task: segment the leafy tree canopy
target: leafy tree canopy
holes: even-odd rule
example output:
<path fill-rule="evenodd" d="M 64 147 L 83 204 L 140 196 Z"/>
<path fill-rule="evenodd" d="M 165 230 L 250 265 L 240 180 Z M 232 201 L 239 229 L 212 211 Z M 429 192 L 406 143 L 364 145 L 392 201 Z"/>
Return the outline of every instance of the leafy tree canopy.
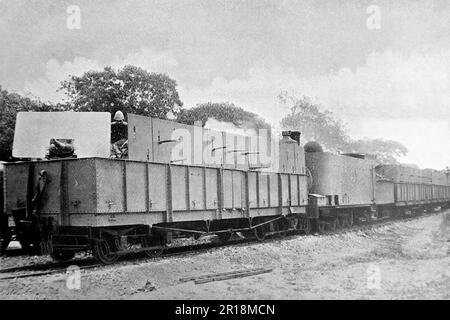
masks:
<path fill-rule="evenodd" d="M 195 107 L 190 109 L 182 109 L 176 120 L 182 123 L 193 125 L 195 121 L 202 121 L 202 125 L 204 127 L 209 118 L 214 118 L 219 121 L 228 122 L 232 123 L 236 126 L 249 128 L 257 130 L 260 129 L 270 129 L 270 125 L 262 118 L 256 114 L 246 111 L 240 107 L 238 107 L 231 103 L 226 102 L 222 103 L 215 103 L 210 102 L 199 104 Z"/>
<path fill-rule="evenodd" d="M 380 139 L 368 139 L 368 138 L 356 140 L 350 138 L 348 134 L 345 125 L 342 121 L 335 119 L 333 113 L 322 109 L 320 105 L 313 103 L 311 99 L 307 97 L 297 98 L 281 92 L 279 99 L 281 103 L 290 106 L 290 113 L 282 119 L 281 126 L 286 129 L 294 130 L 296 129 L 301 131 L 305 141 L 315 141 L 320 143 L 326 150 L 334 152 L 345 152 L 375 154 L 380 163 L 389 163 L 394 164 L 398 163 L 396 157 L 407 155 L 408 150 L 405 146 L 396 141 Z"/>
<path fill-rule="evenodd" d="M 319 142 L 325 149 L 335 152 L 342 151 L 346 146 L 349 140 L 344 123 L 342 121 L 334 119 L 333 114 L 327 110 L 321 111 L 319 105 L 313 103 L 310 98 L 306 97 L 299 99 L 293 96 L 289 96 L 285 93 L 280 93 L 279 98 L 281 103 L 290 106 L 290 113 L 282 119 L 281 124 L 282 128 L 290 130 L 300 130 L 302 133 L 303 140 Z"/>
<path fill-rule="evenodd" d="M 403 156 L 408 153 L 408 149 L 403 145 L 397 141 L 380 139 L 370 139 L 366 138 L 364 139 L 354 140 L 350 140 L 347 145 L 345 150 L 348 152 L 364 153 L 369 154 L 376 154 L 379 162 L 384 163 L 394 164 L 398 163 L 395 157 Z"/>
<path fill-rule="evenodd" d="M 69 98 L 68 102 L 72 110 L 77 111 L 100 111 L 114 113 L 119 110 L 125 113 L 129 113 L 166 119 L 170 114 L 177 115 L 183 104 L 180 99 L 176 87 L 177 85 L 175 81 L 164 74 L 156 73 L 151 73 L 138 67 L 128 65 L 121 69 L 115 72 L 111 67 L 107 67 L 102 71 L 89 71 L 80 76 L 72 76 L 67 80 L 62 82 L 60 89 L 64 91 Z"/>

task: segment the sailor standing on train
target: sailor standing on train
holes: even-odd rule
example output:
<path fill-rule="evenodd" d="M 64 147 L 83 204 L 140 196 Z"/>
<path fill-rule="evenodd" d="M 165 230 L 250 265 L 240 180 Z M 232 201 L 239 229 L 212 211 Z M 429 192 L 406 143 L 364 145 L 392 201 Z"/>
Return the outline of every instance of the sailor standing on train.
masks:
<path fill-rule="evenodd" d="M 111 146 L 112 156 L 117 158 L 121 158 L 125 156 L 127 152 L 128 132 L 128 123 L 123 120 L 125 120 L 124 115 L 121 111 L 117 111 L 114 116 L 113 120 L 114 120 L 111 124 Z"/>

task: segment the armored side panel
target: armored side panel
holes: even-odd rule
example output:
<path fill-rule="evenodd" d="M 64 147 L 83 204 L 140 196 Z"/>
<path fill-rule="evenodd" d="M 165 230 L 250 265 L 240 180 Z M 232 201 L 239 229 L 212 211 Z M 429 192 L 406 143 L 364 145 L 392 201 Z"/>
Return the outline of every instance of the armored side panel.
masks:
<path fill-rule="evenodd" d="M 299 170 L 299 147 L 297 142 L 287 137 L 283 137 L 279 143 L 279 172 L 288 173 L 298 173 L 302 170 Z"/>
<path fill-rule="evenodd" d="M 50 139 L 73 139 L 76 154 L 78 158 L 93 157 L 109 157 L 110 153 L 110 114 L 105 112 L 18 112 L 16 120 L 16 125 L 14 135 L 13 156 L 19 158 L 44 158 L 48 150 Z"/>
<path fill-rule="evenodd" d="M 375 195 L 374 185 L 373 166 L 372 161 L 347 156 L 335 155 L 323 152 L 315 152 L 313 153 L 306 153 L 306 165 L 311 172 L 313 181 L 310 193 L 319 194 L 326 196 L 328 200 L 328 205 L 366 205 L 372 203 Z"/>
<path fill-rule="evenodd" d="M 290 196 L 290 202 L 291 206 L 298 206 L 299 204 L 299 188 L 298 186 L 299 180 L 297 175 L 291 175 L 289 176 Z"/>
<path fill-rule="evenodd" d="M 270 167 L 269 171 L 279 171 L 281 167 L 283 172 L 290 173 L 301 173 L 304 168 L 304 162 L 301 148 L 290 138 L 291 145 L 283 148 L 284 155 L 280 158 L 279 153 L 280 146 L 278 140 L 272 140 L 270 134 L 264 134 L 260 136 L 241 135 L 230 132 L 224 132 L 207 129 L 197 126 L 186 125 L 171 121 L 128 114 L 129 160 L 151 161 L 165 163 L 216 166 L 223 166 L 224 168 L 246 170 L 250 168 Z M 284 158 L 282 166 L 277 163 Z"/>
<path fill-rule="evenodd" d="M 273 206 L 278 206 L 278 204 L 272 204 L 269 199 L 269 185 L 272 186 L 269 183 L 269 179 L 271 181 L 273 180 L 278 186 L 278 183 L 276 179 L 276 175 L 272 175 L 265 173 L 259 173 L 258 176 L 258 181 L 259 201 L 259 205 L 257 205 L 261 208 L 269 207 L 269 203 Z M 278 199 L 278 195 L 277 193 L 276 199 Z"/>
<path fill-rule="evenodd" d="M 386 178 L 390 179 L 398 183 L 410 183 L 414 184 L 425 183 L 431 183 L 432 173 L 433 170 L 427 169 L 423 170 L 399 165 L 384 165 L 377 167 L 377 173 L 382 176 Z"/>
<path fill-rule="evenodd" d="M 205 135 L 204 141 L 203 158 L 205 165 L 219 167 L 224 163 L 225 155 L 226 150 L 225 145 L 224 133 L 219 131 L 208 129 L 204 129 L 205 131 L 204 135 Z"/>
<path fill-rule="evenodd" d="M 261 134 L 263 135 L 258 136 L 258 164 L 254 167 L 259 167 L 262 171 L 271 172 L 278 172 L 280 167 L 280 139 L 273 139 L 270 135 L 266 134 Z"/>
<path fill-rule="evenodd" d="M 154 162 L 170 163 L 169 162 L 181 164 L 192 164 L 194 151 L 192 147 L 194 134 L 194 127 L 170 121 L 153 118 L 152 123 L 153 148 L 154 152 Z"/>
<path fill-rule="evenodd" d="M 113 213 L 126 212 L 125 185 L 125 161 L 116 161 L 105 159 L 96 159 L 96 174 L 95 178 L 96 180 L 97 202 L 97 213 L 101 214 L 104 213 Z"/>
<path fill-rule="evenodd" d="M 205 182 L 206 204 L 206 208 L 209 210 L 214 209 L 212 210 L 218 209 L 218 171 L 217 169 L 205 168 Z"/>
<path fill-rule="evenodd" d="M 247 145 L 246 149 L 248 150 L 247 161 L 249 165 L 249 167 L 260 167 L 261 163 L 259 159 L 259 153 L 260 155 L 258 143 L 259 139 L 258 136 L 249 136 L 247 140 Z"/>
<path fill-rule="evenodd" d="M 149 208 L 147 201 L 147 193 L 148 193 L 146 180 L 147 174 L 148 164 L 143 162 L 127 161 L 125 164 L 125 169 L 124 173 L 126 178 L 125 185 L 126 183 L 126 208 L 128 212 L 135 213 L 139 213 L 146 212 Z M 161 181 L 164 182 L 164 179 Z"/>
<path fill-rule="evenodd" d="M 148 206 L 150 211 L 165 211 L 167 208 L 167 201 L 166 203 L 167 195 L 167 166 L 162 164 L 150 163 L 148 165 L 148 171 L 149 201 Z"/>
<path fill-rule="evenodd" d="M 252 208 L 257 208 L 258 206 L 258 202 L 257 185 L 258 173 L 256 172 L 248 172 L 248 182 L 249 202 L 249 207 Z"/>
<path fill-rule="evenodd" d="M 152 122 L 152 118 L 138 115 L 128 114 L 128 158 L 132 160 L 149 161 L 154 161 L 153 138 Z"/>
<path fill-rule="evenodd" d="M 308 205 L 308 187 L 307 176 L 305 175 L 298 175 L 299 183 L 299 204 L 300 206 L 304 206 Z"/>
<path fill-rule="evenodd" d="M 433 199 L 441 201 L 446 199 L 446 187 L 445 187 L 447 182 L 445 173 L 440 171 L 434 170 L 432 172 L 433 196 Z"/>
<path fill-rule="evenodd" d="M 243 199 L 245 198 L 244 172 L 240 171 L 230 170 L 223 170 L 223 182 L 224 208 L 227 209 L 231 209 L 231 210 L 244 207 Z"/>
<path fill-rule="evenodd" d="M 279 174 L 279 176 L 281 187 L 281 205 L 284 206 L 290 206 L 290 202 L 289 185 L 289 175 L 283 174 Z"/>
<path fill-rule="evenodd" d="M 395 200 L 394 197 L 394 182 L 390 180 L 384 179 L 377 179 L 375 189 L 375 195 L 376 203 L 379 204 L 393 204 Z"/>
<path fill-rule="evenodd" d="M 27 198 L 29 179 L 29 174 L 32 169 L 32 163 L 9 163 L 5 164 L 4 179 L 4 183 L 5 213 L 9 215 L 15 210 L 26 209 L 27 207 Z"/>
<path fill-rule="evenodd" d="M 66 199 L 67 203 L 68 211 L 70 215 L 77 214 L 97 214 L 97 193 L 96 164 L 95 159 L 88 159 L 66 160 L 67 165 L 66 178 L 66 189 L 67 195 Z"/>
<path fill-rule="evenodd" d="M 247 136 L 242 135 L 237 135 L 236 137 L 235 144 L 235 148 L 237 151 L 235 153 L 235 168 L 238 169 L 243 170 L 247 170 L 249 165 L 248 160 L 248 156 L 249 148 L 248 150 L 249 142 L 249 137 Z"/>
<path fill-rule="evenodd" d="M 205 210 L 205 182 L 204 175 L 205 173 L 203 168 L 199 167 L 189 167 L 188 172 L 189 193 L 190 209 L 193 210 Z"/>
<path fill-rule="evenodd" d="M 382 165 L 377 167 L 377 174 L 384 178 L 391 180 L 395 182 L 399 182 L 400 180 L 400 173 L 399 169 L 400 167 L 396 165 Z"/>
<path fill-rule="evenodd" d="M 277 173 L 269 173 L 267 174 L 269 187 L 268 186 L 269 194 L 269 200 L 268 202 L 270 207 L 277 207 L 281 204 L 279 204 L 280 199 L 279 194 L 279 177 Z M 265 189 L 267 189 L 266 185 L 261 186 Z"/>
<path fill-rule="evenodd" d="M 447 179 L 446 174 L 440 171 L 434 170 L 432 172 L 432 183 L 436 185 L 446 185 L 447 181 Z"/>
<path fill-rule="evenodd" d="M 233 171 L 233 207 L 236 208 L 241 208 L 239 209 L 245 208 L 246 204 L 245 203 L 246 196 L 245 185 L 245 176 L 243 171 Z"/>
<path fill-rule="evenodd" d="M 428 184 L 432 184 L 432 169 L 423 169 L 422 172 L 422 183 Z"/>
<path fill-rule="evenodd" d="M 63 169 L 63 164 L 66 162 L 56 161 L 44 161 L 32 163 L 34 167 L 32 180 L 33 182 L 33 188 L 37 188 L 40 173 L 43 171 L 47 172 L 47 183 L 44 191 L 42 195 L 41 200 L 40 213 L 47 215 L 56 215 L 63 211 L 61 197 L 63 196 L 65 185 L 64 181 L 61 181 L 61 176 Z M 33 193 L 36 194 L 36 191 Z"/>
<path fill-rule="evenodd" d="M 236 168 L 236 161 L 237 153 L 242 151 L 237 150 L 236 143 L 236 141 L 237 135 L 231 133 L 225 132 L 224 133 L 224 142 L 226 147 L 225 151 L 224 166 L 226 168 L 232 169 Z"/>
<path fill-rule="evenodd" d="M 65 224 L 69 223 L 69 215 L 75 213 L 97 213 L 97 207 L 96 171 L 94 159 L 68 159 L 66 160 L 40 161 L 33 162 L 11 163 L 6 165 L 5 174 L 5 209 L 10 214 L 22 210 L 28 210 L 30 212 L 36 209 L 40 212 L 41 217 L 48 216 L 53 216 L 58 223 Z M 45 185 L 40 194 L 39 206 L 36 208 L 31 206 L 31 200 L 37 196 L 38 192 L 40 177 L 44 171 L 46 179 Z"/>
<path fill-rule="evenodd" d="M 172 207 L 174 211 L 180 211 L 187 210 L 188 206 L 187 191 L 188 193 L 187 184 L 187 180 L 188 174 L 187 170 L 185 166 L 171 166 L 171 177 L 172 199 Z"/>
<path fill-rule="evenodd" d="M 414 168 L 398 165 L 384 165 L 377 168 L 377 173 L 386 178 L 390 178 L 395 184 L 394 191 L 396 202 L 399 204 L 407 204 L 428 202 L 432 200 L 440 194 L 440 189 L 436 184 L 443 181 L 442 176 L 439 180 L 436 170 L 430 169 L 426 169 L 422 170 Z"/>

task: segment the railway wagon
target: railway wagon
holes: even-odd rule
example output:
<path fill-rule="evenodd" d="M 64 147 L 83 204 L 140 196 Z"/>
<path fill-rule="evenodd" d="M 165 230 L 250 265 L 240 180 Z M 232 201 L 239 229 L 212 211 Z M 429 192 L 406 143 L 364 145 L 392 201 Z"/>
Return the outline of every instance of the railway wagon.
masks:
<path fill-rule="evenodd" d="M 396 211 L 405 212 L 405 211 L 420 212 L 431 210 L 438 206 L 446 206 L 450 199 L 446 194 L 448 187 L 446 184 L 446 173 L 431 169 L 421 169 L 408 167 L 400 165 L 381 165 L 377 167 L 377 174 L 391 181 L 394 185 L 394 202 Z"/>
<path fill-rule="evenodd" d="M 371 159 L 366 158 L 362 155 L 351 154 L 347 155 L 337 155 L 312 148 L 312 152 L 305 152 L 306 166 L 310 173 L 312 182 L 310 188 L 310 193 L 323 196 L 317 212 L 319 220 L 318 225 L 319 230 L 323 230 L 327 227 L 332 230 L 352 225 L 355 218 L 362 219 L 372 212 L 377 191 L 385 203 L 390 200 L 390 188 L 389 184 L 380 184 L 376 190 L 376 183 L 374 173 L 375 162 Z M 306 144 L 305 149 L 310 149 Z"/>
<path fill-rule="evenodd" d="M 309 192 L 315 196 L 317 204 L 316 216 L 319 230 L 342 228 L 353 224 L 355 220 L 360 221 L 366 221 L 414 213 L 418 214 L 427 211 L 431 211 L 439 207 L 445 207 L 450 203 L 449 190 L 447 179 L 448 174 L 435 170 L 424 170 L 398 165 L 378 165 L 374 159 L 366 155 L 356 154 L 333 154 L 325 152 L 315 144 L 310 147 L 307 143 L 305 157 L 307 169 L 311 176 Z"/>
<path fill-rule="evenodd" d="M 5 215 L 13 218 L 15 227 L 20 230 L 16 237 L 25 246 L 38 247 L 50 253 L 55 259 L 63 260 L 70 259 L 76 251 L 91 250 L 96 258 L 104 263 L 113 263 L 121 254 L 133 251 L 144 251 L 150 255 L 158 254 L 173 237 L 189 235 L 216 234 L 224 242 L 235 232 L 241 232 L 246 236 L 255 236 L 262 241 L 267 234 L 284 232 L 289 229 L 299 229 L 307 231 L 310 225 L 307 213 L 308 198 L 304 154 L 296 132 L 284 132 L 282 139 L 278 141 L 277 164 L 281 170 L 276 172 L 249 162 L 237 163 L 234 156 L 227 166 L 219 164 L 208 164 L 202 156 L 202 164 L 183 164 L 172 161 L 173 153 L 167 152 L 164 160 L 158 147 L 166 143 L 173 143 L 181 140 L 162 136 L 158 126 L 140 117 L 133 118 L 129 118 L 129 158 L 136 156 L 134 150 L 140 154 L 135 157 L 161 157 L 157 160 L 111 159 L 107 157 L 90 157 L 88 151 L 76 158 L 28 161 L 5 164 L 4 177 Z M 72 138 L 76 133 L 56 133 L 55 124 L 49 123 L 49 128 L 41 130 L 49 132 L 42 143 L 48 143 L 50 137 Z M 66 127 L 66 122 L 79 115 L 73 113 L 68 116 L 63 114 L 57 123 Z M 77 144 L 82 150 L 83 138 L 79 137 Z M 137 148 L 135 144 L 147 144 L 148 148 Z M 187 155 L 186 151 L 181 148 L 176 154 Z M 45 120 L 34 124 L 45 127 Z M 21 141 L 32 141 L 34 137 L 27 137 Z M 16 134 L 22 138 L 27 131 Z M 206 144 L 202 142 L 202 149 L 207 149 Z M 234 138 L 234 143 L 230 148 L 237 148 Z M 99 127 L 108 128 L 104 124 Z"/>
<path fill-rule="evenodd" d="M 432 170 L 432 174 L 433 194 L 433 200 L 436 202 L 441 202 L 445 201 L 449 199 L 448 194 L 448 190 L 447 177 L 446 173 L 442 172 L 443 171 Z"/>

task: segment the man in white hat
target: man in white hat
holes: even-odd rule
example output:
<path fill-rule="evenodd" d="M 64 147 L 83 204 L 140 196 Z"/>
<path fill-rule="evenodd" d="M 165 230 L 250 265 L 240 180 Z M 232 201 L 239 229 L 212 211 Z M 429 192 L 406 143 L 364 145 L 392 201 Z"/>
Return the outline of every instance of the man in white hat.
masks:
<path fill-rule="evenodd" d="M 113 120 L 114 120 L 111 124 L 111 134 L 112 154 L 114 157 L 121 158 L 126 150 L 127 144 L 128 129 L 128 125 L 125 121 L 124 115 L 121 111 L 117 111 L 114 116 Z"/>

